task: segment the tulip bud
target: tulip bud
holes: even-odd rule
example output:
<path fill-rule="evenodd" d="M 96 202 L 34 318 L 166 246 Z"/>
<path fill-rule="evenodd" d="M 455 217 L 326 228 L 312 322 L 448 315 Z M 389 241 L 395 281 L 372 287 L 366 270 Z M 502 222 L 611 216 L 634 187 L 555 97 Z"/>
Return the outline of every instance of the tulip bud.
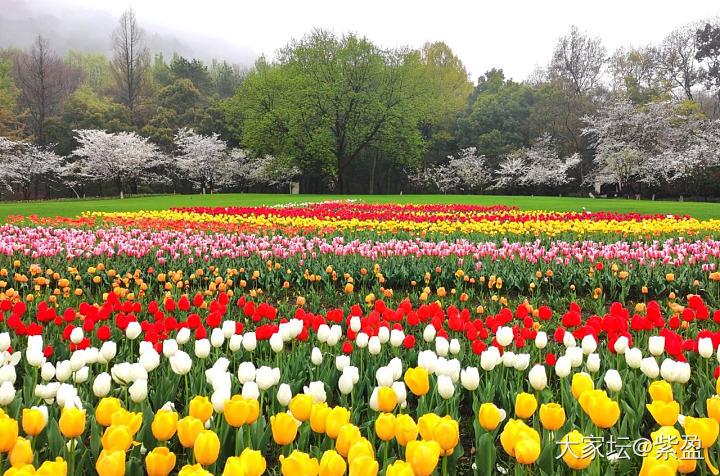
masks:
<path fill-rule="evenodd" d="M 229 320 L 224 320 L 221 327 L 224 339 L 230 339 L 234 334 L 235 336 L 236 329 L 236 325 L 235 321 Z"/>
<path fill-rule="evenodd" d="M 627 349 L 629 344 L 629 339 L 625 336 L 621 336 L 615 341 L 614 348 L 615 352 L 618 354 L 624 354 Z"/>
<path fill-rule="evenodd" d="M 321 351 L 318 347 L 314 347 L 312 350 L 311 355 L 311 360 L 314 365 L 318 366 L 322 363 L 323 359 L 323 356 Z"/>
<path fill-rule="evenodd" d="M 622 380 L 620 375 L 618 371 L 614 369 L 609 369 L 606 373 L 604 379 L 606 385 L 610 391 L 615 392 L 619 392 L 622 388 Z"/>
<path fill-rule="evenodd" d="M 256 348 L 257 344 L 257 338 L 255 332 L 248 332 L 243 335 L 242 344 L 244 349 L 249 352 L 253 352 Z"/>
<path fill-rule="evenodd" d="M 378 337 L 380 341 L 380 343 L 384 345 L 388 342 L 390 337 L 390 333 L 389 328 L 385 327 L 386 326 L 381 326 L 378 330 Z"/>
<path fill-rule="evenodd" d="M 530 384 L 535 391 L 541 391 L 545 389 L 547 385 L 547 376 L 545 368 L 543 365 L 536 365 L 531 368 L 528 376 Z"/>
<path fill-rule="evenodd" d="M 597 342 L 594 336 L 589 334 L 582 338 L 581 346 L 585 355 L 595 352 L 597 348 Z"/>
<path fill-rule="evenodd" d="M 547 345 L 548 339 L 547 341 L 547 336 L 546 332 L 542 331 L 538 331 L 536 335 L 535 340 L 535 344 L 536 348 L 540 349 L 544 349 Z"/>
<path fill-rule="evenodd" d="M 225 340 L 225 336 L 221 328 L 214 328 L 211 333 L 210 342 L 213 348 L 218 348 L 223 345 Z"/>
<path fill-rule="evenodd" d="M 511 327 L 501 326 L 503 327 L 499 327 L 496 333 L 496 339 L 499 345 L 505 347 L 512 342 L 514 337 L 513 330 Z"/>
<path fill-rule="evenodd" d="M 128 325 L 125 331 L 126 337 L 131 340 L 135 340 L 141 333 L 142 329 L 139 323 L 135 321 L 131 321 Z"/>
<path fill-rule="evenodd" d="M 439 336 L 435 340 L 435 346 L 437 355 L 443 357 L 447 356 L 449 349 L 449 343 L 447 339 L 443 337 Z"/>
<path fill-rule="evenodd" d="M 478 388 L 480 379 L 479 372 L 476 367 L 468 367 L 461 371 L 461 382 L 464 388 L 470 391 L 474 391 Z"/>
<path fill-rule="evenodd" d="M 656 357 L 660 355 L 664 352 L 665 348 L 665 336 L 650 336 L 648 343 L 648 349 L 651 354 Z"/>
<path fill-rule="evenodd" d="M 642 359 L 642 352 L 639 348 L 631 348 L 626 350 L 625 354 L 625 358 L 626 362 L 630 368 L 636 369 L 640 367 Z"/>
<path fill-rule="evenodd" d="M 566 356 L 560 356 L 556 361 L 555 367 L 555 371 L 556 375 L 560 378 L 565 378 L 570 374 L 571 370 L 571 364 L 570 359 Z"/>
<path fill-rule="evenodd" d="M 708 359 L 713 355 L 714 349 L 713 345 L 712 338 L 708 337 L 705 337 L 698 339 L 698 352 L 703 358 Z"/>
<path fill-rule="evenodd" d="M 588 371 L 594 373 L 598 371 L 600 367 L 600 358 L 599 354 L 595 353 L 591 353 L 593 354 L 588 355 L 586 364 Z"/>
<path fill-rule="evenodd" d="M 648 378 L 653 379 L 657 378 L 659 374 L 660 370 L 658 366 L 657 362 L 654 357 L 649 357 L 642 359 L 640 369 Z"/>
<path fill-rule="evenodd" d="M 438 393 L 442 398 L 446 400 L 452 398 L 455 390 L 455 386 L 449 376 L 438 376 L 437 385 Z"/>
<path fill-rule="evenodd" d="M 83 331 L 81 327 L 74 327 L 70 334 L 70 338 L 71 342 L 77 345 L 78 344 L 83 340 L 84 336 Z"/>
<path fill-rule="evenodd" d="M 178 342 L 174 339 L 168 339 L 163 342 L 163 355 L 167 358 L 173 357 L 178 350 Z"/>
<path fill-rule="evenodd" d="M 208 339 L 201 339 L 195 341 L 194 350 L 195 356 L 200 359 L 204 359 L 208 357 L 211 349 L 210 343 Z"/>
<path fill-rule="evenodd" d="M 330 336 L 330 329 L 328 325 L 326 324 L 321 324 L 318 328 L 317 333 L 317 337 L 318 341 L 325 344 Z"/>
<path fill-rule="evenodd" d="M 369 338 L 368 334 L 364 333 L 365 332 L 360 332 L 357 336 L 355 341 L 358 348 L 365 348 L 368 346 Z"/>
<path fill-rule="evenodd" d="M 340 377 L 338 381 L 338 387 L 340 391 L 343 395 L 347 395 L 351 393 L 354 385 L 352 379 L 352 375 L 348 373 L 343 373 Z"/>
<path fill-rule="evenodd" d="M 243 335 L 239 334 L 233 334 L 229 339 L 229 347 L 230 351 L 234 353 L 239 351 L 242 346 L 243 339 Z"/>
<path fill-rule="evenodd" d="M 350 326 L 351 330 L 355 333 L 359 332 L 361 328 L 361 321 L 360 316 L 352 316 L 350 319 Z"/>
<path fill-rule="evenodd" d="M 98 375 L 97 375 L 93 383 L 93 392 L 96 397 L 101 398 L 107 396 L 110 390 L 111 386 L 111 378 L 109 374 L 104 372 Z"/>
<path fill-rule="evenodd" d="M 190 329 L 186 327 L 182 328 L 178 332 L 176 336 L 176 340 L 179 345 L 183 345 L 187 343 L 190 339 L 191 335 Z"/>
<path fill-rule="evenodd" d="M 381 343 L 378 337 L 376 336 L 372 336 L 369 340 L 368 346 L 368 350 L 371 355 L 377 355 L 380 353 L 381 349 Z"/>
<path fill-rule="evenodd" d="M 400 346 L 403 342 L 405 338 L 405 335 L 402 330 L 397 329 L 393 329 L 390 334 L 390 343 L 392 346 L 396 348 Z"/>

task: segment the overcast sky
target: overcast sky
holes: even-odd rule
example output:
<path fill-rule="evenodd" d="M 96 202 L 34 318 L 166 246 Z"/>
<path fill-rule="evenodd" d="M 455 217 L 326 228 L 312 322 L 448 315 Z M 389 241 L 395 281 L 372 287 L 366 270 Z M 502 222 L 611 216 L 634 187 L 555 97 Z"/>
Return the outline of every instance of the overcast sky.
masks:
<path fill-rule="evenodd" d="M 232 61 L 249 63 L 257 55 L 264 54 L 269 57 L 292 38 L 299 38 L 315 27 L 327 28 L 337 33 L 356 32 L 385 47 L 419 47 L 426 41 L 445 41 L 465 64 L 473 80 L 492 67 L 504 68 L 506 75 L 518 80 L 525 79 L 537 66 L 547 64 L 556 41 L 574 24 L 591 35 L 601 37 L 610 52 L 621 45 L 639 45 L 658 42 L 670 31 L 686 23 L 720 14 L 720 0 L 562 0 L 426 1 L 363 0 L 359 1 L 227 0 L 0 0 L 0 46 L 26 41 L 22 34 L 35 35 L 33 28 L 37 26 L 61 47 L 81 47 L 105 52 L 109 47 L 109 32 L 105 31 L 128 6 L 133 6 L 143 29 L 162 40 L 163 48 L 177 48 L 185 54 L 191 50 L 197 57 L 221 56 Z"/>

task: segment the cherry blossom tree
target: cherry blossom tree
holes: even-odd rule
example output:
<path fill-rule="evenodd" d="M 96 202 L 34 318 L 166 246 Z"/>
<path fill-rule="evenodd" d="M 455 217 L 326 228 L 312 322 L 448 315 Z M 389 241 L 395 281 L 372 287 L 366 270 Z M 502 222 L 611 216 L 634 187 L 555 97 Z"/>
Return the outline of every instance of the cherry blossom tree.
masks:
<path fill-rule="evenodd" d="M 59 171 L 63 166 L 65 159 L 48 148 L 35 145 L 30 143 L 15 141 L 0 137 L 0 155 L 2 162 L 2 172 L 0 176 L 0 182 L 11 192 L 20 192 L 24 200 L 30 200 L 33 189 L 37 191 L 42 180 L 50 181 L 57 177 Z"/>
<path fill-rule="evenodd" d="M 467 191 L 481 191 L 492 179 L 492 175 L 487 165 L 487 161 L 484 155 L 477 155 L 477 149 L 474 147 L 470 147 L 462 149 L 458 152 L 458 157 L 449 156 L 449 170 L 460 179 L 460 186 Z"/>
<path fill-rule="evenodd" d="M 258 185 L 271 186 L 279 186 L 288 184 L 300 175 L 301 171 L 296 167 L 285 163 L 277 158 L 270 155 L 258 156 L 251 155 L 247 150 L 241 149 L 234 149 L 230 151 L 230 158 L 232 173 L 228 174 L 233 184 L 240 183 L 244 184 L 250 187 Z"/>
<path fill-rule="evenodd" d="M 521 149 L 510 153 L 499 163 L 498 168 L 495 172 L 495 184 L 490 188 L 501 190 L 511 190 L 519 186 L 523 178 L 527 173 L 527 166 L 524 155 L 525 151 Z"/>
<path fill-rule="evenodd" d="M 227 144 L 215 133 L 208 135 L 197 134 L 193 129 L 182 128 L 175 134 L 174 141 L 177 148 L 177 154 L 176 158 L 178 167 L 190 181 L 201 189 L 203 194 L 207 192 L 212 193 L 214 188 L 226 185 L 234 180 L 233 176 L 234 171 L 231 166 L 232 158 L 227 155 Z"/>
<path fill-rule="evenodd" d="M 111 182 L 117 186 L 121 199 L 126 189 L 136 194 L 139 183 L 161 183 L 166 181 L 165 175 L 168 165 L 166 157 L 161 153 L 157 147 L 146 139 L 133 132 L 108 133 L 102 130 L 87 129 L 75 131 L 78 146 L 72 153 L 81 159 L 79 163 L 79 174 L 91 180 Z"/>

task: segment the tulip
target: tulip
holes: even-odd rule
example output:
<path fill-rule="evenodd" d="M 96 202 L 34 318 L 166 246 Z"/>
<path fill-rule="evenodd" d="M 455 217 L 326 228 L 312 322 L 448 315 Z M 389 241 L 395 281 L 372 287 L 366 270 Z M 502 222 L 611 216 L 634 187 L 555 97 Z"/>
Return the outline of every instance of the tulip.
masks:
<path fill-rule="evenodd" d="M 695 435 L 699 439 L 702 448 L 708 448 L 714 444 L 718 436 L 719 428 L 720 428 L 718 422 L 712 418 L 695 418 L 686 416 L 683 426 L 685 430 L 685 435 Z"/>
<path fill-rule="evenodd" d="M 211 430 L 203 430 L 198 434 L 194 443 L 193 451 L 197 463 L 206 466 L 212 465 L 218 458 L 220 447 L 220 441 L 216 433 Z"/>
<path fill-rule="evenodd" d="M 651 354 L 656 357 L 660 355 L 664 352 L 665 348 L 665 336 L 650 336 L 648 342 L 648 349 Z"/>
<path fill-rule="evenodd" d="M 174 469 L 176 462 L 176 455 L 166 447 L 156 447 L 145 456 L 145 463 L 148 475 L 149 476 L 168 476 L 170 472 Z"/>
<path fill-rule="evenodd" d="M 478 388 L 480 380 L 479 372 L 476 367 L 468 367 L 461 371 L 461 382 L 464 388 L 470 391 L 474 391 Z"/>
<path fill-rule="evenodd" d="M 379 464 L 373 457 L 363 455 L 349 461 L 349 476 L 377 476 L 379 469 Z"/>
<path fill-rule="evenodd" d="M 325 434 L 332 439 L 336 439 L 342 426 L 350 421 L 350 411 L 343 407 L 337 406 L 330 410 L 327 416 Z"/>
<path fill-rule="evenodd" d="M 375 431 L 378 437 L 383 441 L 388 441 L 394 438 L 395 436 L 396 419 L 394 414 L 390 413 L 382 413 L 376 418 L 375 425 Z"/>
<path fill-rule="evenodd" d="M 241 453 L 240 458 L 245 467 L 245 476 L 260 476 L 266 471 L 266 461 L 261 452 L 257 450 L 253 450 L 249 448 L 245 448 Z"/>
<path fill-rule="evenodd" d="M 306 421 L 310 418 L 314 399 L 312 395 L 300 394 L 296 394 L 289 403 L 289 409 L 295 419 L 302 422 Z"/>
<path fill-rule="evenodd" d="M 410 442 L 416 440 L 418 433 L 418 428 L 415 422 L 409 414 L 400 414 L 396 416 L 395 437 L 399 445 L 405 446 Z"/>
<path fill-rule="evenodd" d="M 454 384 L 452 380 L 449 376 L 444 375 L 440 375 L 437 379 L 437 389 L 438 393 L 443 399 L 447 400 L 453 397 L 455 388 Z"/>
<path fill-rule="evenodd" d="M 362 457 L 368 457 L 373 460 L 375 456 L 373 447 L 371 443 L 366 438 L 362 437 L 355 442 L 351 445 L 347 455 L 347 460 L 350 466 L 352 466 L 354 461 L 355 460 Z"/>
<path fill-rule="evenodd" d="M 659 400 L 667 402 L 673 401 L 673 391 L 671 385 L 667 382 L 663 380 L 652 382 L 649 387 L 649 391 L 652 401 Z"/>
<path fill-rule="evenodd" d="M 537 408 L 537 401 L 534 395 L 524 392 L 517 395 L 515 401 L 515 413 L 519 418 L 524 419 L 528 418 L 533 415 Z"/>
<path fill-rule="evenodd" d="M 291 387 L 286 383 L 282 383 L 278 389 L 276 397 L 281 406 L 287 407 L 291 401 L 292 397 L 292 392 Z"/>
<path fill-rule="evenodd" d="M 248 400 L 240 395 L 235 395 L 230 399 L 225 401 L 224 404 L 223 415 L 229 425 L 236 428 L 245 424 L 247 420 L 250 409 Z"/>
<path fill-rule="evenodd" d="M 100 400 L 96 408 L 95 413 L 96 421 L 101 425 L 105 427 L 110 426 L 112 422 L 111 421 L 112 414 L 122 407 L 122 404 L 120 400 L 114 397 L 105 397 Z"/>
<path fill-rule="evenodd" d="M 679 414 L 680 407 L 677 401 L 665 402 L 657 399 L 650 404 L 645 404 L 648 410 L 659 425 L 664 426 L 673 426 L 677 422 Z"/>
<path fill-rule="evenodd" d="M 562 356 L 557 359 L 555 366 L 555 372 L 558 377 L 562 379 L 566 377 L 570 374 L 571 368 L 571 364 L 570 359 L 566 356 Z"/>
<path fill-rule="evenodd" d="M 345 474 L 347 467 L 345 460 L 335 450 L 326 450 L 322 456 L 319 465 L 319 476 L 342 476 Z"/>
<path fill-rule="evenodd" d="M 706 400 L 707 409 L 708 417 L 712 418 L 720 423 L 720 397 L 714 396 Z"/>
<path fill-rule="evenodd" d="M 530 383 L 534 390 L 538 391 L 542 391 L 547 385 L 547 376 L 544 365 L 534 365 L 530 371 L 528 377 Z"/>
<path fill-rule="evenodd" d="M 404 378 L 404 382 L 413 394 L 417 396 L 421 396 L 427 394 L 429 390 L 429 375 L 427 370 L 421 367 L 417 367 L 415 368 L 408 368 L 405 373 Z"/>
<path fill-rule="evenodd" d="M 411 441 L 407 443 L 406 452 L 406 461 L 411 464 L 413 471 L 416 476 L 428 476 L 433 473 L 437 465 L 442 450 L 437 442 L 431 440 L 429 441 Z"/>
<path fill-rule="evenodd" d="M 614 425 L 620 417 L 620 411 L 618 403 L 605 395 L 596 395 L 590 397 L 589 408 L 588 414 L 595 425 L 601 428 L 608 428 Z"/>
<path fill-rule="evenodd" d="M 270 417 L 270 422 L 274 441 L 279 445 L 283 446 L 291 443 L 296 439 L 298 426 L 294 417 L 286 412 L 282 412 Z"/>
<path fill-rule="evenodd" d="M 208 471 L 207 471 L 199 464 L 191 465 L 187 464 L 181 468 L 177 476 L 214 476 Z"/>
<path fill-rule="evenodd" d="M 194 446 L 197 437 L 204 428 L 203 422 L 199 419 L 191 416 L 187 416 L 179 420 L 177 424 L 177 432 L 178 438 L 182 446 L 186 448 L 190 448 Z"/>
<path fill-rule="evenodd" d="M 583 470 L 590 466 L 594 454 L 590 453 L 583 457 L 583 449 L 585 444 L 585 438 L 578 430 L 572 430 L 563 437 L 560 442 L 562 458 L 569 468 L 576 470 Z"/>
<path fill-rule="evenodd" d="M 15 419 L 11 418 L 4 414 L 0 415 L 0 451 L 5 453 L 10 452 L 18 437 L 18 423 Z"/>
<path fill-rule="evenodd" d="M 176 412 L 166 409 L 159 409 L 155 415 L 151 427 L 152 433 L 157 440 L 162 442 L 167 441 L 173 437 L 177 430 L 178 419 L 178 415 Z"/>
<path fill-rule="evenodd" d="M 594 384 L 591 377 L 587 374 L 583 373 L 577 373 L 573 375 L 571 388 L 574 398 L 578 399 L 583 392 L 594 389 Z"/>
<path fill-rule="evenodd" d="M 22 437 L 18 437 L 9 455 L 11 466 L 15 467 L 33 463 L 33 451 L 29 440 Z"/>
<path fill-rule="evenodd" d="M 112 451 L 119 450 L 125 451 L 129 449 L 133 441 L 133 436 L 130 429 L 124 425 L 111 425 L 106 428 L 101 440 L 102 445 L 104 450 Z"/>
<path fill-rule="evenodd" d="M 401 460 L 396 460 L 393 464 L 387 467 L 386 471 L 385 476 L 415 476 L 412 465 L 411 464 Z"/>
<path fill-rule="evenodd" d="M 306 453 L 295 450 L 287 457 L 280 455 L 279 460 L 280 458 L 281 471 L 283 476 L 314 476 L 318 475 L 319 469 L 319 464 L 317 458 L 312 458 Z"/>
<path fill-rule="evenodd" d="M 48 418 L 47 409 L 44 405 L 40 407 L 33 407 L 30 409 L 23 409 L 22 416 L 22 428 L 25 433 L 30 436 L 36 436 L 41 433 L 46 425 Z"/>
<path fill-rule="evenodd" d="M 80 436 L 84 431 L 86 420 L 86 414 L 85 410 L 80 410 L 76 408 L 63 408 L 59 422 L 60 432 L 67 438 L 74 438 Z"/>
<path fill-rule="evenodd" d="M 361 434 L 358 427 L 350 423 L 345 423 L 340 429 L 336 441 L 336 449 L 343 457 L 347 457 L 351 446 L 361 438 Z"/>
<path fill-rule="evenodd" d="M 609 369 L 606 373 L 604 379 L 606 385 L 610 391 L 618 393 L 622 388 L 622 380 L 620 375 L 618 371 L 614 369 Z"/>
<path fill-rule="evenodd" d="M 110 374 L 104 372 L 96 376 L 93 382 L 93 392 L 96 397 L 101 398 L 106 396 L 110 392 L 112 380 Z"/>
<path fill-rule="evenodd" d="M 55 476 L 60 475 L 64 476 L 67 475 L 67 463 L 61 457 L 57 457 L 53 462 L 49 460 L 42 463 L 38 469 L 36 474 L 40 476 Z"/>
<path fill-rule="evenodd" d="M 102 450 L 96 462 L 95 468 L 100 476 L 123 476 L 125 473 L 126 460 L 125 459 L 125 452 L 120 450 Z"/>
<path fill-rule="evenodd" d="M 640 368 L 644 375 L 651 379 L 657 378 L 659 374 L 659 367 L 654 357 L 648 357 L 642 359 L 641 363 Z"/>
<path fill-rule="evenodd" d="M 493 404 L 493 403 L 487 402 L 481 405 L 479 409 L 478 415 L 478 419 L 479 423 L 485 430 L 490 431 L 495 430 L 502 419 L 501 414 L 498 408 Z"/>
<path fill-rule="evenodd" d="M 443 456 L 450 456 L 459 442 L 459 426 L 457 421 L 448 416 L 446 416 L 438 422 L 433 431 L 433 440 L 437 441 L 443 451 Z"/>
<path fill-rule="evenodd" d="M 390 412 L 394 409 L 397 404 L 397 395 L 392 387 L 380 387 L 378 390 L 378 406 L 381 412 Z"/>
<path fill-rule="evenodd" d="M 501 443 L 504 449 L 510 456 L 514 457 L 522 464 L 531 464 L 539 457 L 540 449 L 540 439 L 539 434 L 535 430 L 528 426 L 521 420 L 516 420 L 510 419 L 504 428 L 500 436 Z"/>
<path fill-rule="evenodd" d="M 592 353 L 587 356 L 586 366 L 588 370 L 593 373 L 599 371 L 600 367 L 600 357 L 598 353 Z"/>
<path fill-rule="evenodd" d="M 189 404 L 189 415 L 196 418 L 200 419 L 203 423 L 207 422 L 212 415 L 213 411 L 213 407 L 207 396 L 201 396 L 197 395 L 191 400 Z"/>
<path fill-rule="evenodd" d="M 544 428 L 550 431 L 556 431 L 564 425 L 566 418 L 565 409 L 560 405 L 556 403 L 549 403 L 547 404 L 542 404 L 539 413 L 541 422 Z"/>
<path fill-rule="evenodd" d="M 134 436 L 140 428 L 142 424 L 142 414 L 140 413 L 130 412 L 122 408 L 120 408 L 111 415 L 111 424 L 116 426 L 123 425 L 127 426 L 131 431 Z"/>
<path fill-rule="evenodd" d="M 325 402 L 319 402 L 313 404 L 311 411 L 310 421 L 310 425 L 313 432 L 320 434 L 325 433 L 328 416 L 331 410 Z"/>

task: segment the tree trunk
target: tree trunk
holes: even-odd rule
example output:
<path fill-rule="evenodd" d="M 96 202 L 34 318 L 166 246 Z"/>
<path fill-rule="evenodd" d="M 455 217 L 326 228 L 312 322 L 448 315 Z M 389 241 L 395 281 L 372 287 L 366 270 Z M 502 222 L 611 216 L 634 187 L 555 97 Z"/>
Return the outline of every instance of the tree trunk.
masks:
<path fill-rule="evenodd" d="M 368 193 L 371 195 L 374 194 L 375 174 L 377 164 L 377 160 L 379 152 L 375 152 L 377 153 L 373 156 L 372 163 L 370 173 L 369 185 L 369 189 Z"/>

